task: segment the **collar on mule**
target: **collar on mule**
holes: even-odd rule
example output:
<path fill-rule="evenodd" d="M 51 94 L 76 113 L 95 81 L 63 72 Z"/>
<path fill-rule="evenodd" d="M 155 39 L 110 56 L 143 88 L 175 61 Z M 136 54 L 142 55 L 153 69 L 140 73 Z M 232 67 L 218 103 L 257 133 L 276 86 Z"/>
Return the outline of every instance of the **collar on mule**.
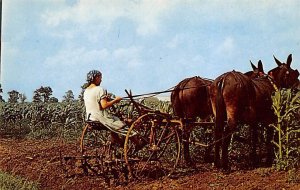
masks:
<path fill-rule="evenodd" d="M 266 75 L 268 80 L 269 80 L 273 87 L 275 91 L 278 91 L 279 90 L 277 86 L 274 81 L 274 79 L 272 75 L 272 73 Z"/>

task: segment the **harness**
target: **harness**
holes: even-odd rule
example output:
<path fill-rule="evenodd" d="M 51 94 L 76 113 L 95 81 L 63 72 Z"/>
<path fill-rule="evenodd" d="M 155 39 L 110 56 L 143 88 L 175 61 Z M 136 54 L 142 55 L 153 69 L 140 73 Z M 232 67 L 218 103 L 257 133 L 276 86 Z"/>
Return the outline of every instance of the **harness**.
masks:
<path fill-rule="evenodd" d="M 267 78 L 272 85 L 275 91 L 278 91 L 279 90 L 277 86 L 274 81 L 273 77 L 269 75 L 266 75 Z"/>

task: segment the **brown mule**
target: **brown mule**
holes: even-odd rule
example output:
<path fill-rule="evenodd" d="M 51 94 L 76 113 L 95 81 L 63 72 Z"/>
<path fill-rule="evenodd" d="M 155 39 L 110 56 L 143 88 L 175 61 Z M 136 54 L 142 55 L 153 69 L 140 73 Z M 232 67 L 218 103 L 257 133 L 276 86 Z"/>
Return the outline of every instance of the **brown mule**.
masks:
<path fill-rule="evenodd" d="M 196 77 L 187 78 L 178 83 L 172 92 L 171 97 L 171 102 L 174 112 L 176 116 L 180 117 L 183 122 L 184 126 L 183 133 L 183 150 L 184 158 L 188 165 L 192 165 L 192 161 L 189 150 L 189 142 L 188 142 L 190 135 L 193 126 L 188 123 L 194 121 L 198 117 L 204 120 L 208 118 L 213 115 L 209 94 L 209 90 L 212 80 L 202 78 L 198 76 L 194 76 Z M 259 60 L 257 68 L 251 61 L 251 65 L 253 70 L 245 73 L 249 78 L 256 78 L 260 76 L 264 72 L 263 69 L 262 62 Z M 204 159 L 209 159 L 210 150 L 208 148 Z"/>
<path fill-rule="evenodd" d="M 184 126 L 183 133 L 183 152 L 185 161 L 188 165 L 192 164 L 191 157 L 189 151 L 189 142 L 188 142 L 192 128 L 193 127 L 187 123 L 195 121 L 196 117 L 200 117 L 201 119 L 205 119 L 209 117 L 212 113 L 211 105 L 209 97 L 209 87 L 212 82 L 211 80 L 206 79 L 196 76 L 195 77 L 187 78 L 181 81 L 174 89 L 171 94 L 171 102 L 174 112 L 176 116 L 180 117 L 183 122 Z"/>
<path fill-rule="evenodd" d="M 228 72 L 218 77 L 210 86 L 210 93 L 213 112 L 215 116 L 215 155 L 214 162 L 217 167 L 221 167 L 226 170 L 230 169 L 228 162 L 228 148 L 232 134 L 237 128 L 238 124 L 250 124 L 252 145 L 251 152 L 251 159 L 256 165 L 256 157 L 257 127 L 258 123 L 262 123 L 263 125 L 267 125 L 273 121 L 275 117 L 271 108 L 272 104 L 271 96 L 274 91 L 278 90 L 278 88 L 291 88 L 298 80 L 299 73 L 297 70 L 293 70 L 290 66 L 293 57 L 289 55 L 286 63 L 281 63 L 274 57 L 278 67 L 275 68 L 268 72 L 268 76 L 252 79 L 241 73 L 236 71 Z M 268 161 L 271 161 L 271 143 L 269 142 L 269 146 Z M 220 161 L 220 148 L 222 144 L 222 164 Z M 225 121 L 227 121 L 227 125 L 225 127 Z M 269 140 L 271 135 L 269 135 Z"/>
<path fill-rule="evenodd" d="M 249 77 L 249 78 L 254 79 L 264 75 L 265 74 L 264 72 L 263 65 L 261 60 L 258 61 L 258 65 L 257 67 L 251 62 L 253 61 L 250 61 L 252 69 L 254 70 L 252 71 L 250 71 L 243 74 Z"/>

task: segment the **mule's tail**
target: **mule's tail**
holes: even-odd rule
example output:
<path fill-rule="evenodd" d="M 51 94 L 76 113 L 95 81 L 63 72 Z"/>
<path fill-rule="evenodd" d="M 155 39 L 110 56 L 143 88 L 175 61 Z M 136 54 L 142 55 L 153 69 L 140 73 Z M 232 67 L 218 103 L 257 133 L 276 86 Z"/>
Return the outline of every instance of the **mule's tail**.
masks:
<path fill-rule="evenodd" d="M 217 91 L 215 103 L 216 105 L 216 112 L 215 119 L 216 129 L 214 130 L 223 130 L 224 123 L 226 119 L 226 112 L 224 100 L 223 95 L 224 77 L 217 85 Z"/>
<path fill-rule="evenodd" d="M 224 124 L 226 113 L 225 105 L 224 101 L 223 94 L 224 76 L 216 85 L 215 98 L 215 127 L 214 131 L 215 141 L 215 153 L 214 162 L 216 166 L 217 167 L 221 167 L 220 156 L 220 149 L 222 142 L 221 143 L 222 139 L 224 130 Z"/>

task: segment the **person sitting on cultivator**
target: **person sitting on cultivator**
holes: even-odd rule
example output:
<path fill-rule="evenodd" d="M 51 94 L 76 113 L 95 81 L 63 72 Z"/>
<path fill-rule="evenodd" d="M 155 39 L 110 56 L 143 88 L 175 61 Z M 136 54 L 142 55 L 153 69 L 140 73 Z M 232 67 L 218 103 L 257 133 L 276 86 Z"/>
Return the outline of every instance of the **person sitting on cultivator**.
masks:
<path fill-rule="evenodd" d="M 106 127 L 113 132 L 121 135 L 126 136 L 128 131 L 128 127 L 125 122 L 122 121 L 117 117 L 113 115 L 108 112 L 107 108 L 111 107 L 114 104 L 119 102 L 123 99 L 118 96 L 111 100 L 108 94 L 106 89 L 105 89 L 100 86 L 102 79 L 102 73 L 97 70 L 91 70 L 87 75 L 87 87 L 86 87 L 83 95 L 84 99 L 84 102 L 86 110 L 86 116 L 87 120 L 94 121 L 98 121 Z M 136 135 L 132 131 L 131 136 Z M 117 139 L 117 135 L 111 134 Z"/>

